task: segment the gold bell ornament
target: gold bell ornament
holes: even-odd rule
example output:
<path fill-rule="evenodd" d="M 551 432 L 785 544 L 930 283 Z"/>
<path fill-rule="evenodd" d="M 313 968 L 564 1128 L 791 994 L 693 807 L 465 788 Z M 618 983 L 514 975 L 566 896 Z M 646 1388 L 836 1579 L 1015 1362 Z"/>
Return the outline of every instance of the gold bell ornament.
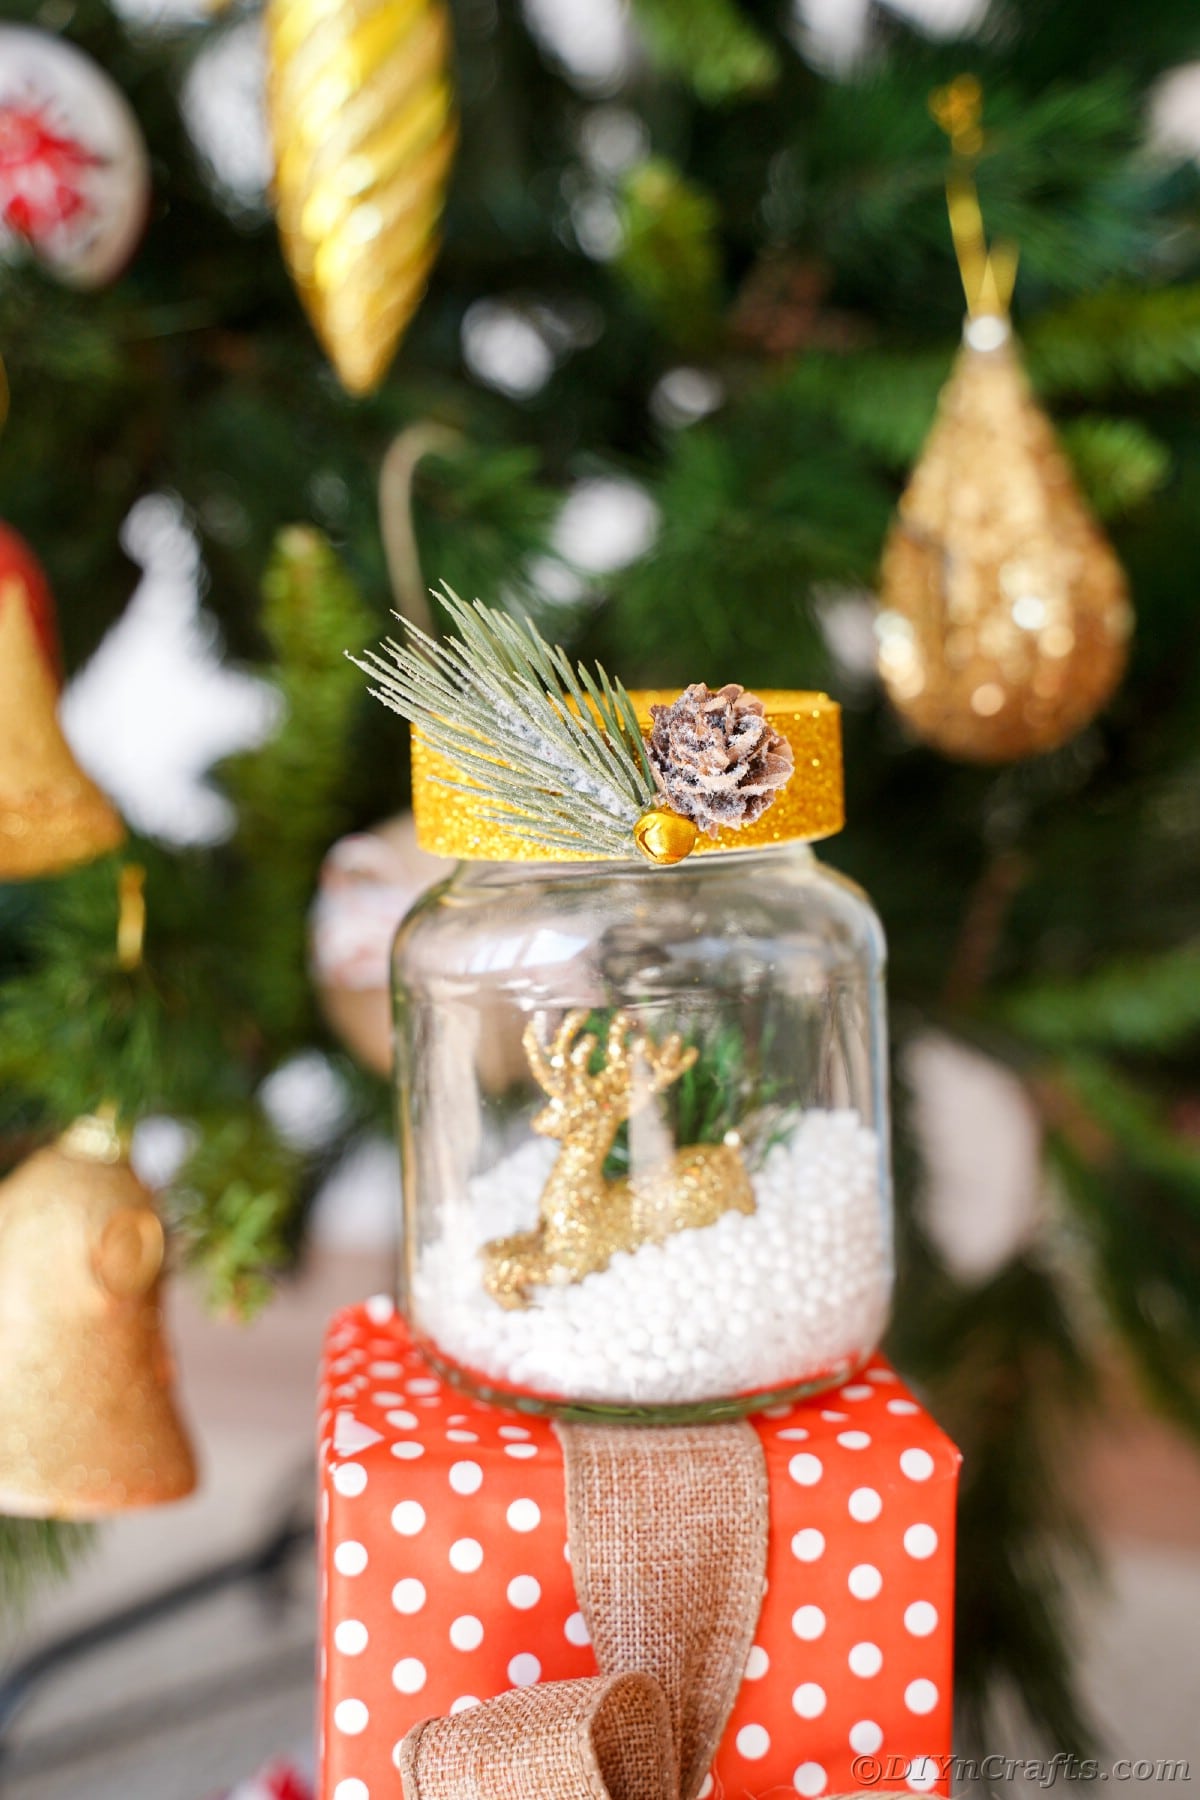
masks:
<path fill-rule="evenodd" d="M 52 597 L 44 575 L 31 550 L 15 532 L 0 524 L 0 881 L 46 876 L 114 849 L 125 838 L 122 821 L 108 800 L 77 764 L 58 722 L 58 657 Z"/>
<path fill-rule="evenodd" d="M 165 1233 L 151 1195 L 130 1168 L 125 1143 L 108 1116 L 78 1119 L 55 1144 L 35 1153 L 0 1185 L 0 1513 L 79 1520 L 181 1498 L 195 1486 L 195 1460 L 176 1407 L 160 1302 Z"/>
<path fill-rule="evenodd" d="M 367 394 L 379 384 L 422 295 L 437 250 L 439 222 L 456 138 L 449 15 L 444 0 L 271 0 L 268 9 L 268 109 L 276 163 L 276 210 L 284 254 L 293 280 L 342 384 L 352 394 Z"/>
<path fill-rule="evenodd" d="M 1031 395 L 1007 317 L 1017 260 L 1012 247 L 986 244 L 972 170 L 982 147 L 980 85 L 965 76 L 932 97 L 934 114 L 951 139 L 953 157 L 947 188 L 951 226 L 968 305 L 963 345 L 939 402 L 935 423 L 903 496 L 883 553 L 878 632 L 880 673 L 893 704 L 917 735 L 951 757 L 980 762 L 1012 761 L 1058 747 L 1089 723 L 1112 694 L 1124 669 L 1132 620 L 1125 573 L 1085 501 L 1050 423 Z"/>

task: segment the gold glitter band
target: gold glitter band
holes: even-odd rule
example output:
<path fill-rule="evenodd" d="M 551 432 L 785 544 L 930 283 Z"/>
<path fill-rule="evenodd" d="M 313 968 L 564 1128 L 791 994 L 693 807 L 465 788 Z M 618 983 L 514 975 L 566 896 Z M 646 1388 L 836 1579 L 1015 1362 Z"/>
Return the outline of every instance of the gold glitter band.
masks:
<path fill-rule="evenodd" d="M 753 849 L 789 842 L 817 840 L 837 833 L 844 823 L 840 706 L 820 692 L 757 689 L 771 725 L 787 739 L 794 753 L 794 773 L 756 823 L 723 832 L 714 839 L 702 834 L 696 846 L 696 855 Z M 522 836 L 518 828 L 497 826 L 483 816 L 484 791 L 466 792 L 443 785 L 445 779 L 459 779 L 456 770 L 414 730 L 412 735 L 413 807 L 419 845 L 425 851 L 453 859 L 495 861 L 609 861 L 585 850 L 549 849 Z M 679 697 L 674 690 L 637 690 L 630 695 L 643 731 L 650 730 L 650 705 L 670 703 Z M 638 855 L 631 836 L 629 855 L 635 861 Z"/>

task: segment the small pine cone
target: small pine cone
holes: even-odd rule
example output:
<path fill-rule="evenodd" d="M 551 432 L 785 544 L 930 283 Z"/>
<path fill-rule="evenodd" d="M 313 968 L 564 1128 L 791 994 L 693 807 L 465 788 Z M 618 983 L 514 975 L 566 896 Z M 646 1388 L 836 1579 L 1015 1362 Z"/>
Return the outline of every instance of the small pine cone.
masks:
<path fill-rule="evenodd" d="M 763 701 L 732 683 L 713 693 L 703 682 L 690 685 L 672 704 L 651 706 L 652 728 L 645 745 L 658 788 L 665 804 L 714 838 L 724 829 L 736 829 L 756 821 L 772 803 L 793 772 L 793 751 L 788 741 L 767 722 Z"/>

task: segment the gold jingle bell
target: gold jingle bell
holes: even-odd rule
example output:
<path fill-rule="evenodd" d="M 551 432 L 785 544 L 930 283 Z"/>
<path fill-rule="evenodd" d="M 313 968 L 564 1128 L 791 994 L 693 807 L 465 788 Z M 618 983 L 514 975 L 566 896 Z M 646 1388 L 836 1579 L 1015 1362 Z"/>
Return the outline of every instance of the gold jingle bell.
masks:
<path fill-rule="evenodd" d="M 125 836 L 122 820 L 101 791 L 78 766 L 58 723 L 58 683 L 34 621 L 34 596 L 24 573 L 5 568 L 0 558 L 0 882 L 52 874 L 115 849 Z"/>
<path fill-rule="evenodd" d="M 699 833 L 696 823 L 668 808 L 654 808 L 643 814 L 634 827 L 634 839 L 639 850 L 649 861 L 662 866 L 673 866 L 685 860 L 695 848 Z"/>
<path fill-rule="evenodd" d="M 80 1118 L 54 1145 L 37 1152 L 0 1185 L 0 1513 L 81 1520 L 181 1498 L 193 1490 L 196 1476 L 193 1454 L 175 1405 L 160 1303 L 165 1234 L 151 1195 L 132 1171 L 120 1138 L 107 1118 Z"/>

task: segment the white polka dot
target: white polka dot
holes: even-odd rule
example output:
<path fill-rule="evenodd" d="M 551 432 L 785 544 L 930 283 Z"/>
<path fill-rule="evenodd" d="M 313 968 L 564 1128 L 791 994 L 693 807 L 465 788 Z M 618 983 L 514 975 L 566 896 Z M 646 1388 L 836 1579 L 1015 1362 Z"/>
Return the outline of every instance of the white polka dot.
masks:
<path fill-rule="evenodd" d="M 792 1553 L 799 1560 L 805 1562 L 814 1562 L 824 1554 L 826 1540 L 822 1532 L 812 1527 L 806 1527 L 795 1533 L 791 1542 Z"/>
<path fill-rule="evenodd" d="M 505 1439 L 521 1440 L 528 1439 L 531 1434 L 527 1427 L 512 1425 L 503 1425 L 498 1428 L 498 1434 Z"/>
<path fill-rule="evenodd" d="M 416 1414 L 404 1408 L 391 1410 L 385 1415 L 387 1422 L 395 1428 L 407 1430 L 417 1428 L 418 1420 Z"/>
<path fill-rule="evenodd" d="M 479 1441 L 477 1432 L 459 1428 L 447 1430 L 445 1434 L 447 1441 L 458 1443 L 475 1443 Z"/>
<path fill-rule="evenodd" d="M 863 1431 L 849 1430 L 838 1434 L 837 1439 L 838 1444 L 845 1448 L 852 1450 L 861 1450 L 869 1447 L 871 1442 L 870 1435 Z"/>
<path fill-rule="evenodd" d="M 812 1760 L 798 1766 L 793 1775 L 793 1785 L 796 1791 L 807 1800 L 813 1800 L 824 1791 L 827 1781 L 827 1775 L 823 1766 Z"/>
<path fill-rule="evenodd" d="M 848 1416 L 840 1411 L 829 1410 L 825 1410 L 821 1412 L 820 1416 L 824 1421 L 837 1423 L 844 1422 Z"/>
<path fill-rule="evenodd" d="M 939 1777 L 939 1762 L 937 1758 L 928 1755 L 915 1758 L 910 1762 L 905 1779 L 907 1788 L 915 1792 L 926 1792 L 935 1785 Z"/>
<path fill-rule="evenodd" d="M 738 1731 L 735 1742 L 739 1755 L 748 1760 L 758 1760 L 768 1753 L 770 1746 L 770 1737 L 763 1725 L 751 1723 L 744 1726 Z"/>
<path fill-rule="evenodd" d="M 869 1642 L 861 1642 L 853 1646 L 849 1654 L 848 1661 L 851 1672 L 860 1677 L 869 1678 L 877 1674 L 882 1667 L 883 1661 L 882 1652 L 876 1644 Z"/>
<path fill-rule="evenodd" d="M 905 1690 L 905 1705 L 909 1711 L 921 1715 L 929 1713 L 937 1705 L 939 1697 L 937 1687 L 931 1680 L 920 1678 L 909 1683 Z"/>
<path fill-rule="evenodd" d="M 808 1428 L 792 1427 L 777 1432 L 778 1439 L 788 1441 L 805 1441 L 811 1436 Z"/>
<path fill-rule="evenodd" d="M 403 1364 L 392 1361 L 376 1361 L 368 1364 L 368 1373 L 374 1377 L 387 1380 L 403 1376 Z"/>
<path fill-rule="evenodd" d="M 407 1615 L 415 1614 L 422 1609 L 426 1601 L 426 1590 L 424 1585 L 418 1578 L 406 1577 L 397 1582 L 392 1591 L 392 1605 L 397 1612 Z"/>
<path fill-rule="evenodd" d="M 765 1676 L 769 1668 L 769 1658 L 765 1649 L 758 1645 L 753 1645 L 749 1652 L 744 1670 L 744 1678 L 748 1680 L 758 1680 Z"/>
<path fill-rule="evenodd" d="M 523 1498 L 513 1501 L 508 1507 L 506 1513 L 507 1522 L 511 1529 L 523 1533 L 532 1531 L 539 1525 L 541 1518 L 540 1508 L 533 1499 Z"/>
<path fill-rule="evenodd" d="M 481 1466 L 476 1462 L 468 1460 L 454 1462 L 449 1473 L 449 1483 L 454 1492 L 464 1496 L 470 1495 L 478 1491 L 482 1484 L 483 1474 Z"/>
<path fill-rule="evenodd" d="M 801 1486 L 811 1486 L 819 1482 L 823 1474 L 823 1466 L 819 1458 L 810 1453 L 801 1453 L 792 1457 L 788 1466 L 790 1478 Z"/>
<path fill-rule="evenodd" d="M 883 1730 L 874 1720 L 860 1720 L 853 1725 L 849 1734 L 849 1741 L 851 1748 L 860 1754 L 871 1755 L 879 1750 L 883 1742 Z"/>
<path fill-rule="evenodd" d="M 406 1440 L 394 1444 L 390 1446 L 391 1455 L 402 1460 L 417 1460 L 425 1454 L 424 1445 L 411 1440 Z"/>
<path fill-rule="evenodd" d="M 416 1396 L 435 1396 L 441 1391 L 441 1383 L 434 1378 L 424 1377 L 418 1377 L 407 1380 L 405 1384 L 407 1391 Z"/>
<path fill-rule="evenodd" d="M 796 1610 L 792 1618 L 792 1628 L 795 1635 L 802 1640 L 810 1641 L 818 1639 L 824 1632 L 826 1625 L 825 1613 L 818 1607 L 808 1603 Z"/>
<path fill-rule="evenodd" d="M 929 1601 L 915 1601 L 907 1607 L 904 1614 L 905 1629 L 914 1636 L 923 1637 L 930 1635 L 936 1628 L 938 1623 L 938 1614 L 936 1609 Z"/>
<path fill-rule="evenodd" d="M 456 1540 L 450 1547 L 449 1558 L 451 1567 L 458 1572 L 468 1574 L 473 1573 L 479 1569 L 484 1559 L 484 1554 L 481 1544 L 473 1538 L 467 1537 Z"/>
<path fill-rule="evenodd" d="M 478 1706 L 482 1703 L 478 1697 L 471 1695 L 462 1695 L 454 1700 L 449 1709 L 450 1714 L 457 1714 Z"/>
<path fill-rule="evenodd" d="M 339 1622 L 334 1630 L 334 1644 L 336 1649 L 343 1654 L 353 1656 L 361 1654 L 368 1644 L 368 1630 L 362 1622 L 355 1619 L 347 1619 Z"/>
<path fill-rule="evenodd" d="M 540 1679 L 541 1666 L 537 1657 L 527 1651 L 516 1655 L 509 1662 L 507 1671 L 509 1679 L 513 1686 L 521 1687 L 534 1684 Z"/>
<path fill-rule="evenodd" d="M 882 1510 L 882 1501 L 878 1491 L 869 1487 L 861 1487 L 854 1490 L 849 1497 L 848 1508 L 851 1517 L 859 1522 L 868 1523 L 878 1518 Z"/>
<path fill-rule="evenodd" d="M 354 1540 L 345 1540 L 336 1546 L 333 1559 L 335 1568 L 343 1576 L 356 1576 L 366 1568 L 368 1559 L 367 1551 L 361 1543 Z"/>
<path fill-rule="evenodd" d="M 348 1698 L 339 1702 L 334 1710 L 334 1725 L 337 1730 L 346 1735 L 355 1736 L 360 1734 L 365 1730 L 369 1720 L 368 1710 L 364 1702 L 355 1698 Z"/>
<path fill-rule="evenodd" d="M 521 1460 L 535 1458 L 538 1454 L 537 1446 L 527 1443 L 512 1443 L 504 1446 L 505 1454 L 511 1458 Z"/>
<path fill-rule="evenodd" d="M 903 1539 L 904 1549 L 910 1557 L 919 1560 L 925 1560 L 933 1555 L 938 1545 L 938 1537 L 933 1527 L 925 1523 L 919 1523 L 906 1528 Z"/>
<path fill-rule="evenodd" d="M 790 1417 L 795 1408 L 789 1403 L 764 1408 L 760 1416 L 774 1421 Z"/>
<path fill-rule="evenodd" d="M 827 1698 L 824 1688 L 814 1682 L 806 1682 L 799 1685 L 795 1690 L 792 1697 L 792 1706 L 799 1717 L 810 1720 L 818 1717 L 826 1710 Z"/>
<path fill-rule="evenodd" d="M 338 1781 L 333 1791 L 333 1800 L 369 1800 L 369 1791 L 366 1784 L 361 1779 L 350 1777 Z"/>
<path fill-rule="evenodd" d="M 933 1458 L 925 1449 L 911 1448 L 902 1452 L 900 1458 L 900 1467 L 905 1476 L 914 1481 L 925 1481 L 932 1475 L 934 1468 Z"/>
<path fill-rule="evenodd" d="M 714 1779 L 711 1770 L 705 1777 L 697 1793 L 697 1800 L 708 1800 L 708 1796 L 712 1794 L 714 1786 Z"/>
<path fill-rule="evenodd" d="M 343 1463 L 335 1469 L 333 1475 L 333 1485 L 338 1494 L 347 1497 L 356 1497 L 364 1491 L 367 1485 L 367 1472 L 361 1465 L 354 1463 Z"/>
<path fill-rule="evenodd" d="M 481 1621 L 473 1615 L 462 1615 L 455 1619 L 450 1626 L 449 1636 L 452 1646 L 460 1651 L 467 1652 L 477 1649 L 484 1639 L 484 1629 Z"/>
<path fill-rule="evenodd" d="M 385 1294 L 377 1294 L 369 1297 L 364 1304 L 364 1309 L 372 1323 L 381 1325 L 387 1322 L 392 1316 L 395 1310 L 394 1303 L 391 1297 Z"/>
<path fill-rule="evenodd" d="M 530 1575 L 518 1575 L 510 1581 L 507 1588 L 507 1597 L 510 1604 L 518 1610 L 527 1610 L 536 1605 L 541 1596 L 541 1588 L 536 1578 Z"/>
<path fill-rule="evenodd" d="M 873 1393 L 872 1386 L 865 1384 L 855 1384 L 840 1390 L 840 1398 L 850 1401 L 858 1401 L 870 1398 Z"/>
<path fill-rule="evenodd" d="M 386 1408 L 397 1408 L 403 1406 L 405 1397 L 402 1393 L 387 1391 L 379 1391 L 372 1394 L 372 1400 L 375 1405 Z"/>
<path fill-rule="evenodd" d="M 426 1522 L 426 1512 L 418 1501 L 408 1500 L 398 1503 L 392 1510 L 391 1519 L 392 1527 L 398 1534 L 406 1536 L 415 1536 L 423 1530 Z"/>
<path fill-rule="evenodd" d="M 899 1379 L 892 1369 L 879 1367 L 867 1371 L 867 1379 L 872 1382 L 889 1384 L 894 1383 Z"/>
<path fill-rule="evenodd" d="M 920 1410 L 919 1406 L 913 1401 L 905 1399 L 891 1399 L 886 1404 L 886 1410 L 891 1414 L 898 1416 L 910 1416 L 917 1415 Z"/>
<path fill-rule="evenodd" d="M 586 1623 L 581 1612 L 576 1611 L 569 1616 L 565 1623 L 564 1634 L 570 1643 L 577 1646 L 586 1646 L 591 1642 Z"/>
<path fill-rule="evenodd" d="M 415 1694 L 424 1687 L 427 1677 L 425 1665 L 417 1658 L 409 1657 L 402 1659 L 395 1664 L 392 1671 L 392 1682 L 397 1691 L 406 1694 Z"/>
<path fill-rule="evenodd" d="M 871 1600 L 878 1595 L 882 1587 L 882 1575 L 878 1568 L 868 1563 L 862 1563 L 851 1569 L 848 1579 L 849 1592 L 856 1598 L 862 1600 Z"/>

